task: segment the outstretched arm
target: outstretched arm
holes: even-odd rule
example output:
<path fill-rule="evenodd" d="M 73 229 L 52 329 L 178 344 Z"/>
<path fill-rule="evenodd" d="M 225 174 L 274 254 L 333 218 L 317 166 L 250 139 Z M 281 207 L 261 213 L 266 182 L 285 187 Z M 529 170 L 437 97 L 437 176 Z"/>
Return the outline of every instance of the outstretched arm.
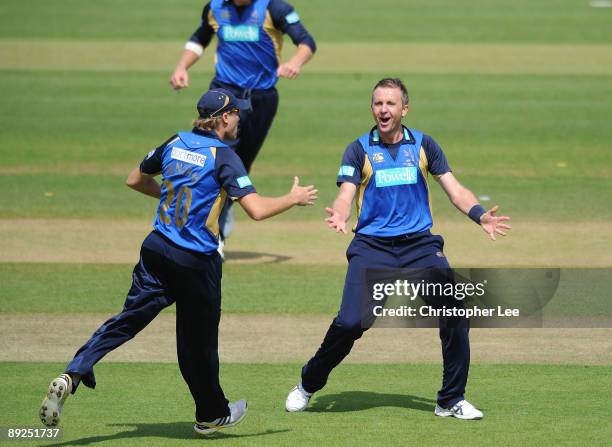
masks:
<path fill-rule="evenodd" d="M 265 219 L 281 213 L 295 206 L 300 206 L 313 205 L 317 197 L 317 191 L 313 185 L 305 186 L 300 186 L 298 177 L 296 176 L 292 187 L 289 193 L 280 197 L 266 197 L 262 196 L 257 193 L 252 193 L 242 197 L 238 201 L 248 215 L 253 219 L 257 221 Z"/>
<path fill-rule="evenodd" d="M 504 223 L 511 218 L 507 216 L 496 216 L 499 209 L 497 205 L 490 209 L 486 210 L 480 206 L 477 199 L 473 193 L 458 182 L 458 181 L 450 171 L 435 178 L 440 184 L 454 206 L 467 215 L 479 224 L 492 240 L 496 240 L 496 234 L 504 236 L 508 233 L 506 231 L 511 229 L 511 225 Z"/>
<path fill-rule="evenodd" d="M 325 209 L 329 216 L 325 220 L 329 228 L 334 230 L 338 233 L 347 233 L 346 225 L 350 217 L 352 203 L 356 193 L 357 188 L 355 184 L 349 182 L 345 182 L 340 185 L 340 190 L 332 206 Z"/>

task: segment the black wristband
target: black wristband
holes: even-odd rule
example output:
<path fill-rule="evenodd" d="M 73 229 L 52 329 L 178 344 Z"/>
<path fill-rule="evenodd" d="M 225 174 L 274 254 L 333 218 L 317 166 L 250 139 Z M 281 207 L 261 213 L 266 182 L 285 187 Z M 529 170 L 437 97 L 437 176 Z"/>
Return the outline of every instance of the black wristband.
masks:
<path fill-rule="evenodd" d="M 480 204 L 475 204 L 470 210 L 467 216 L 477 224 L 480 225 L 480 219 L 482 215 L 486 212 L 486 209 L 481 206 Z"/>

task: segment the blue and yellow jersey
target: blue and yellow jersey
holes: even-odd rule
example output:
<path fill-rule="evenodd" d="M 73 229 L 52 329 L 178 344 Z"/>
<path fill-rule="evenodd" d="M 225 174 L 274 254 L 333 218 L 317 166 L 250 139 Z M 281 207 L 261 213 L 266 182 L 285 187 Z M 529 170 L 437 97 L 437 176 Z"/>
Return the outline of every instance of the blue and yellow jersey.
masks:
<path fill-rule="evenodd" d="M 161 196 L 156 218 L 154 222 L 154 229 L 180 247 L 202 253 L 214 252 L 218 248 L 219 226 L 219 217 L 228 196 L 234 199 L 256 192 L 241 161 L 234 151 L 216 137 L 215 133 L 203 132 L 195 129 L 191 132 L 180 132 L 149 153 L 140 166 L 141 172 L 151 175 L 162 174 Z"/>
<path fill-rule="evenodd" d="M 288 34 L 295 45 L 306 43 L 314 53 L 316 49 L 314 40 L 300 22 L 299 16 L 292 6 L 282 0 L 254 0 L 250 5 L 238 7 L 230 0 L 212 0 L 204 7 L 201 25 L 191 37 L 185 48 L 200 54 L 215 34 L 218 40 L 215 62 L 216 74 L 215 79 L 223 83 L 247 89 L 270 89 L 278 82 L 276 73 L 280 59 L 284 34 Z"/>
<path fill-rule="evenodd" d="M 432 225 L 431 203 L 427 181 L 428 174 L 441 175 L 451 171 L 442 149 L 431 137 L 413 129 L 403 128 L 403 138 L 400 142 L 390 145 L 384 144 L 380 139 L 375 126 L 371 131 L 350 144 L 345 151 L 337 179 L 337 183 L 350 182 L 357 186 L 356 206 L 358 221 L 353 231 L 360 234 L 378 237 L 391 237 L 427 231 Z"/>

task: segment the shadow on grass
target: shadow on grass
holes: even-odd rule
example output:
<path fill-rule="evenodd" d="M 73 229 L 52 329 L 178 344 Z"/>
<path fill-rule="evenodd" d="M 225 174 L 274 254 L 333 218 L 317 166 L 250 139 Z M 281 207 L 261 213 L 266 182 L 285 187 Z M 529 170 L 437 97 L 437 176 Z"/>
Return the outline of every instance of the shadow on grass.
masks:
<path fill-rule="evenodd" d="M 75 446 L 88 445 L 110 441 L 119 441 L 117 445 L 121 445 L 120 441 L 137 438 L 148 438 L 153 437 L 171 439 L 180 439 L 209 440 L 235 438 L 247 438 L 289 432 L 289 429 L 275 430 L 270 430 L 254 433 L 234 434 L 226 432 L 222 430 L 213 434 L 204 436 L 196 434 L 193 429 L 193 422 L 174 422 L 172 423 L 147 423 L 109 424 L 108 427 L 125 427 L 125 430 L 112 434 L 86 437 L 53 444 L 44 444 L 45 447 Z"/>
<path fill-rule="evenodd" d="M 343 412 L 358 411 L 381 407 L 392 407 L 405 408 L 429 412 L 433 412 L 436 402 L 437 401 L 417 396 L 402 394 L 390 394 L 360 391 L 350 391 L 337 394 L 330 394 L 317 397 L 315 401 L 306 411 L 319 412 Z"/>
<path fill-rule="evenodd" d="M 246 261 L 265 264 L 270 263 L 279 263 L 287 261 L 291 259 L 291 257 L 282 255 L 267 253 L 252 252 L 238 251 L 229 251 L 229 250 L 225 252 L 225 256 L 227 261 Z"/>

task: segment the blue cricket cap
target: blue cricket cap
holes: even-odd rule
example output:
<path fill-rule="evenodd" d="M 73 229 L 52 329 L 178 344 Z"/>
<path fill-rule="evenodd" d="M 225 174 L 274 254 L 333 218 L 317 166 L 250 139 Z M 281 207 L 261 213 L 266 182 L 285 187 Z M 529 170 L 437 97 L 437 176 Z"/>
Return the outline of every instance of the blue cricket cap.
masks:
<path fill-rule="evenodd" d="M 243 110 L 247 108 L 248 102 L 237 98 L 231 91 L 221 88 L 216 88 L 205 92 L 196 105 L 200 118 L 210 118 L 219 116 L 226 112 L 230 111 L 234 109 Z"/>

